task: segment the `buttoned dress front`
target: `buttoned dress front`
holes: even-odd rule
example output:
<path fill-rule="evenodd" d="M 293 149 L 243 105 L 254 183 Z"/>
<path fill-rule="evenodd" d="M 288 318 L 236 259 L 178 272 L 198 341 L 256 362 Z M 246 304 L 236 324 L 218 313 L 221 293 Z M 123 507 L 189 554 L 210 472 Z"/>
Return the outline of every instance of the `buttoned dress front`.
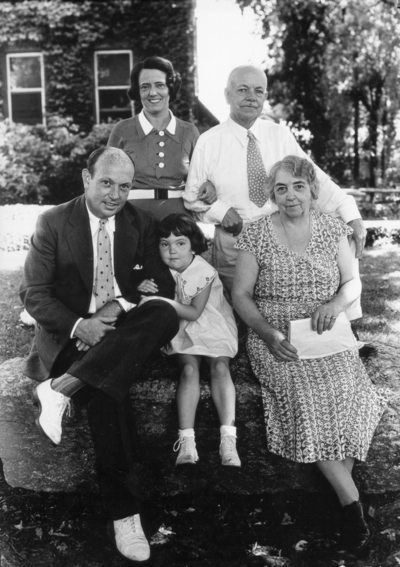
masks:
<path fill-rule="evenodd" d="M 189 165 L 199 133 L 194 125 L 176 118 L 171 112 L 171 121 L 164 130 L 156 131 L 142 113 L 134 117 L 120 121 L 114 126 L 108 141 L 108 146 L 117 147 L 125 151 L 131 158 L 135 167 L 135 179 L 132 187 L 133 191 L 167 190 L 180 196 L 185 186 Z M 152 198 L 151 193 L 141 193 L 139 198 Z"/>

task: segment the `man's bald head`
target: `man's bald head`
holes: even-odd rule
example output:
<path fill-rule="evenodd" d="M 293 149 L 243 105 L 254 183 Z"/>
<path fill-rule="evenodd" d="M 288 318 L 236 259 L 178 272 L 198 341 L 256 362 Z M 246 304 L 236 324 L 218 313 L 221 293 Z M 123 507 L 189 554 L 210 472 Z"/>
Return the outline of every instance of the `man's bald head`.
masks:
<path fill-rule="evenodd" d="M 230 73 L 228 77 L 227 84 L 227 89 L 232 88 L 232 84 L 238 80 L 242 74 L 250 73 L 254 73 L 258 74 L 261 80 L 264 81 L 265 79 L 265 90 L 267 87 L 267 79 L 266 75 L 264 71 L 261 67 L 250 65 L 242 65 L 233 69 Z"/>
<path fill-rule="evenodd" d="M 261 68 L 250 65 L 243 65 L 233 69 L 228 78 L 228 82 L 225 91 L 225 96 L 227 101 L 230 106 L 230 116 L 233 120 L 244 128 L 249 129 L 260 115 L 267 95 L 267 81 L 265 73 Z"/>
<path fill-rule="evenodd" d="M 110 147 L 95 150 L 89 157 L 87 167 L 82 172 L 86 204 L 93 215 L 101 219 L 107 219 L 117 214 L 123 207 L 127 201 L 134 177 L 134 166 L 128 155 L 121 149 Z"/>
<path fill-rule="evenodd" d="M 129 163 L 133 168 L 133 163 L 129 156 L 122 150 L 118 148 L 112 147 L 101 147 L 91 153 L 87 161 L 87 169 L 92 177 L 94 175 L 96 163 L 101 161 L 104 164 L 115 165 L 119 165 L 123 166 Z"/>

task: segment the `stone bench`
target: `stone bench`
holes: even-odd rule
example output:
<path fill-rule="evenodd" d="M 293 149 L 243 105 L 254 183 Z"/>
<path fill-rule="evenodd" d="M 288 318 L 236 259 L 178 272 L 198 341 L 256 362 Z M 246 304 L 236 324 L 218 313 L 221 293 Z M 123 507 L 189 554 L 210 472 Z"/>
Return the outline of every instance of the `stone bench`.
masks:
<path fill-rule="evenodd" d="M 170 359 L 159 357 L 148 365 L 142 379 L 132 387 L 131 398 L 136 414 L 141 451 L 141 461 L 136 467 L 134 473 L 138 478 L 142 498 L 185 493 L 208 486 L 218 492 L 232 492 L 240 494 L 259 494 L 296 489 L 311 491 L 329 491 L 328 486 L 312 465 L 299 465 L 269 454 L 267 450 L 260 387 L 251 372 L 246 355 L 242 353 L 232 363 L 232 372 L 237 394 L 238 445 L 243 466 L 240 470 L 221 467 L 218 453 L 219 437 L 219 423 L 210 395 L 207 368 L 202 369 L 201 397 L 196 422 L 196 439 L 201 460 L 196 466 L 184 471 L 175 469 L 175 457 L 172 447 L 177 437 L 177 421 L 175 405 L 176 369 Z M 23 358 L 14 358 L 0 365 L 0 457 L 3 461 L 5 478 L 9 485 L 40 491 L 52 491 L 73 492 L 98 490 L 94 465 L 94 454 L 85 410 L 74 404 L 71 418 L 64 419 L 62 444 L 55 449 L 39 435 L 34 424 L 36 411 L 29 396 L 34 382 L 22 375 Z M 377 342 L 378 355 L 367 362 L 368 372 L 375 383 L 389 387 L 393 392 L 392 399 L 375 435 L 367 463 L 358 464 L 354 474 L 362 492 L 368 494 L 378 494 L 400 490 L 400 384 L 398 347 Z"/>

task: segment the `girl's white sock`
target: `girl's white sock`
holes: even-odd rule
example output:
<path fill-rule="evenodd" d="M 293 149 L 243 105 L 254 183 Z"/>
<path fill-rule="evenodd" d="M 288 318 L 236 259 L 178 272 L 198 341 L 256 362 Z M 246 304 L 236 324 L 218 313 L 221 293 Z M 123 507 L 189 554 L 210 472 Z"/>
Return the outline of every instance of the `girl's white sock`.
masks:
<path fill-rule="evenodd" d="M 178 433 L 179 437 L 189 437 L 193 438 L 195 437 L 195 433 L 193 428 L 190 428 L 186 429 L 182 429 L 184 430 L 178 429 Z"/>
<path fill-rule="evenodd" d="M 221 427 L 220 425 L 220 431 L 221 437 L 226 436 L 232 436 L 236 438 L 237 437 L 236 432 L 237 430 L 235 426 L 222 425 Z"/>

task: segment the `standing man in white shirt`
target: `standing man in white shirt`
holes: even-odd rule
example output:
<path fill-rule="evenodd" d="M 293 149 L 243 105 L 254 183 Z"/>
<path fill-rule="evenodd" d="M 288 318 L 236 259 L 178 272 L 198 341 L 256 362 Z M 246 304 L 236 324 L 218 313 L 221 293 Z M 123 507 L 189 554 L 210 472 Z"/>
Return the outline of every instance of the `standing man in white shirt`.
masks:
<path fill-rule="evenodd" d="M 185 190 L 183 196 L 185 207 L 194 212 L 202 222 L 216 224 L 214 241 L 213 262 L 226 288 L 231 291 L 237 252 L 234 248 L 236 240 L 244 225 L 257 220 L 277 209 L 269 200 L 263 203 L 253 201 L 249 193 L 248 164 L 250 159 L 248 155 L 249 133 L 258 150 L 265 172 L 256 172 L 262 182 L 262 175 L 267 176 L 273 164 L 290 154 L 310 159 L 301 148 L 288 128 L 267 120 L 259 119 L 267 96 L 267 80 L 264 71 L 257 67 L 247 65 L 235 68 L 230 74 L 225 92 L 225 96 L 230 108 L 230 117 L 224 122 L 212 128 L 200 136 L 194 151 Z M 321 187 L 317 203 L 322 212 L 340 217 L 353 228 L 356 247 L 356 257 L 360 257 L 365 243 L 366 231 L 354 199 L 339 188 L 323 171 L 316 167 Z M 215 195 L 201 193 L 200 187 L 206 181 L 211 181 L 215 188 Z M 350 317 L 361 317 L 361 310 Z"/>

